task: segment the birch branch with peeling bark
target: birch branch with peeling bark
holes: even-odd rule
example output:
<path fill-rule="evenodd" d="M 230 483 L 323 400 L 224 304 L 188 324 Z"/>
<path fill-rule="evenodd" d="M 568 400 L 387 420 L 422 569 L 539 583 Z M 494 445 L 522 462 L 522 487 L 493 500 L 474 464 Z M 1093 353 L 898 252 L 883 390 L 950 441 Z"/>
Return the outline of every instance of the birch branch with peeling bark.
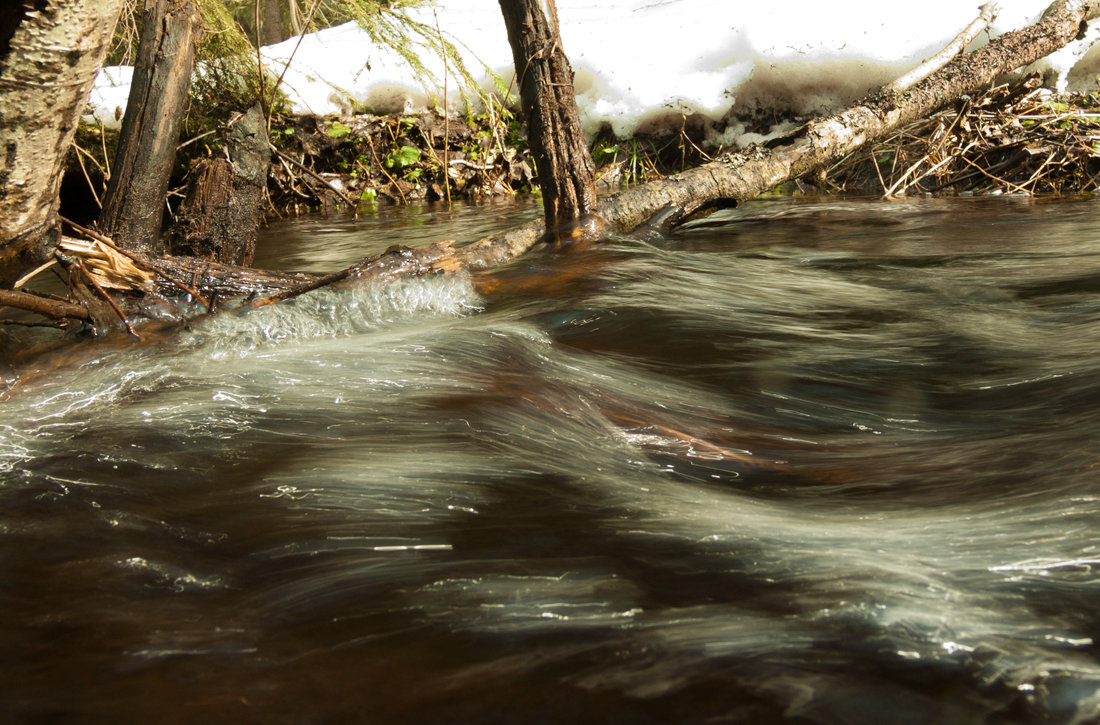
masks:
<path fill-rule="evenodd" d="M 886 93 L 901 92 L 927 77 L 963 53 L 967 46 L 984 30 L 994 21 L 999 11 L 999 6 L 994 1 L 981 6 L 979 16 L 941 51 L 890 84 L 883 88 Z"/>

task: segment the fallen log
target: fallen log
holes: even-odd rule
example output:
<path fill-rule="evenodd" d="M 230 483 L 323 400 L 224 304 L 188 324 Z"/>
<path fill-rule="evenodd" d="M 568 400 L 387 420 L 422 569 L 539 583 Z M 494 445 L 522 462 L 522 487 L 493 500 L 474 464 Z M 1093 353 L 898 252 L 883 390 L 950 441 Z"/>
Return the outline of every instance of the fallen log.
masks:
<path fill-rule="evenodd" d="M 765 146 L 725 154 L 714 161 L 681 173 L 615 194 L 601 201 L 597 212 L 610 226 L 621 232 L 631 232 L 666 206 L 681 207 L 685 218 L 703 205 L 721 199 L 745 201 L 788 181 L 830 166 L 863 145 L 884 137 L 903 125 L 932 114 L 966 94 L 973 93 L 993 83 L 998 77 L 1043 58 L 1083 35 L 1086 23 L 1100 15 L 1100 1 L 1060 0 L 1051 5 L 1037 24 L 995 37 L 988 45 L 956 59 L 899 93 L 877 93 L 849 109 L 805 125 L 798 132 Z M 505 262 L 529 250 L 545 232 L 541 222 L 534 222 L 478 241 L 458 251 L 463 264 L 471 270 L 485 269 Z"/>

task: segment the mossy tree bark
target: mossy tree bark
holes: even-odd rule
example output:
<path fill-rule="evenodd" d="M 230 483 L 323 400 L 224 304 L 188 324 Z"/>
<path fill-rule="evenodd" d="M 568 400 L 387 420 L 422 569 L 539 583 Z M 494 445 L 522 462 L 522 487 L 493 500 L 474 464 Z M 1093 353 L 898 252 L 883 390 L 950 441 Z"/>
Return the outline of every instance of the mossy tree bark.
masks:
<path fill-rule="evenodd" d="M 192 0 L 146 0 L 137 60 L 116 156 L 98 224 L 99 228 L 129 249 L 147 252 L 158 251 L 166 197 L 191 80 L 195 49 L 201 36 L 201 18 Z"/>
<path fill-rule="evenodd" d="M 107 50 L 123 0 L 39 0 L 33 4 L 9 0 L 0 16 L 0 287 L 10 286 L 23 272 L 46 258 L 46 244 L 56 232 L 56 217 L 62 166 L 92 85 Z"/>
<path fill-rule="evenodd" d="M 537 166 L 537 178 L 543 200 L 546 229 L 555 242 L 561 243 L 569 239 L 596 210 L 595 169 L 580 122 L 573 84 L 573 71 L 561 43 L 554 0 L 499 0 L 512 50 L 522 106 L 528 129 L 527 139 Z"/>

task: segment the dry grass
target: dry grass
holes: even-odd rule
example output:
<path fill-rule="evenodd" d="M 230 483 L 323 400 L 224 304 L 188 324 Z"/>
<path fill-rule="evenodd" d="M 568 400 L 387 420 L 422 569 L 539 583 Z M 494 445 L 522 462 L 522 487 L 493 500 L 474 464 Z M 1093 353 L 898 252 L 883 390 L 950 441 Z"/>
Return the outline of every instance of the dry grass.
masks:
<path fill-rule="evenodd" d="M 1041 87 L 1039 79 L 1033 77 L 1014 83 L 995 86 L 979 97 L 962 99 L 959 103 L 926 119 L 913 123 L 889 139 L 852 154 L 826 172 L 828 190 L 891 196 L 916 193 L 949 194 L 1013 194 L 1080 193 L 1096 190 L 1100 184 L 1100 93 L 1056 96 Z"/>

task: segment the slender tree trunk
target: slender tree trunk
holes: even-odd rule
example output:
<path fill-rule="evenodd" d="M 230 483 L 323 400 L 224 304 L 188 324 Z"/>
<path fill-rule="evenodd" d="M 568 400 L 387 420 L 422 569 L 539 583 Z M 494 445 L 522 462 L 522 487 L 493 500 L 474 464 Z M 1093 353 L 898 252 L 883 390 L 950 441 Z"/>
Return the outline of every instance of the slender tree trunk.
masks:
<path fill-rule="evenodd" d="M 80 116 L 112 36 L 123 0 L 40 0 L 33 4 L 5 0 L 5 9 L 0 14 L 0 286 L 8 286 L 28 268 L 45 257 L 49 233 L 55 229 L 61 171 Z"/>
<path fill-rule="evenodd" d="M 537 168 L 537 177 L 543 199 L 546 230 L 554 242 L 563 243 L 578 231 L 578 225 L 593 217 L 596 210 L 595 169 L 580 122 L 575 98 L 572 69 L 561 43 L 554 0 L 500 0 L 514 60 L 524 115 L 528 125 L 528 140 Z"/>
<path fill-rule="evenodd" d="M 264 44 L 269 45 L 281 42 L 284 38 L 281 15 L 281 10 L 282 0 L 257 0 L 263 2 L 262 36 Z"/>
<path fill-rule="evenodd" d="M 146 0 L 138 56 L 114 165 L 98 226 L 128 249 L 153 251 L 158 249 L 166 197 L 191 80 L 195 48 L 201 35 L 201 19 L 192 0 Z"/>

